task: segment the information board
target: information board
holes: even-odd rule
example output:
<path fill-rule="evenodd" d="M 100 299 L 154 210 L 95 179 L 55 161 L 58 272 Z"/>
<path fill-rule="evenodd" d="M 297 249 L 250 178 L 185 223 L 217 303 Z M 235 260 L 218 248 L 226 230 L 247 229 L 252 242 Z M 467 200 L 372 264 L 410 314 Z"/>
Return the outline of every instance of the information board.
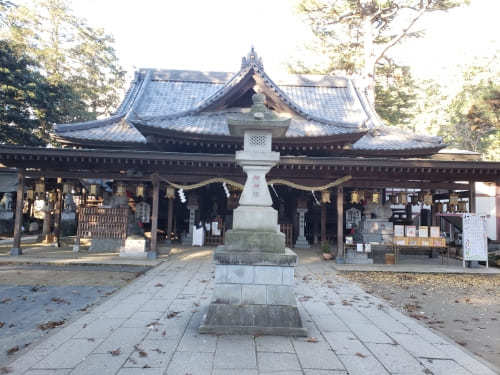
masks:
<path fill-rule="evenodd" d="M 485 218 L 475 214 L 465 213 L 467 214 L 463 214 L 463 247 L 464 261 L 468 261 L 472 260 L 479 261 L 487 261 L 488 257 L 487 244 L 487 235 Z"/>

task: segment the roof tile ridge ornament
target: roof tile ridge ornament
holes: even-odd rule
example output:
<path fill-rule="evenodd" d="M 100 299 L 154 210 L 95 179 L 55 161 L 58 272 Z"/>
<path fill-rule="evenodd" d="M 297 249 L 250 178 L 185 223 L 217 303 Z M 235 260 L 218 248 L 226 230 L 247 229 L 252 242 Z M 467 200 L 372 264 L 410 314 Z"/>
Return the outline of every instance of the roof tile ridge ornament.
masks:
<path fill-rule="evenodd" d="M 249 52 L 246 57 L 242 57 L 241 69 L 244 69 L 250 67 L 255 67 L 260 70 L 264 70 L 263 62 L 262 58 L 258 56 L 257 52 L 255 50 L 254 46 L 251 46 L 251 48 Z"/>

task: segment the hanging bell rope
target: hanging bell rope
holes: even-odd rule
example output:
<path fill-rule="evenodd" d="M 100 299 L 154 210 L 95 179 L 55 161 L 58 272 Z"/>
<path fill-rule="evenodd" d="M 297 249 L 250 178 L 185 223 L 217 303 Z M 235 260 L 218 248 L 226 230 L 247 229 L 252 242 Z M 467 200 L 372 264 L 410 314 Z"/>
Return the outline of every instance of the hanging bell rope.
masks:
<path fill-rule="evenodd" d="M 295 183 L 287 180 L 281 179 L 274 179 L 267 182 L 268 185 L 285 185 L 293 188 L 298 190 L 309 191 L 319 191 L 326 190 L 333 187 L 337 186 L 343 183 L 352 179 L 352 175 L 348 175 L 340 178 L 328 184 L 320 186 L 308 186 Z M 174 183 L 160 176 L 160 179 L 164 182 L 177 189 L 190 190 L 195 189 L 214 183 L 225 183 L 233 186 L 241 190 L 243 190 L 244 185 L 234 181 L 224 178 L 218 177 L 205 180 L 195 184 L 187 185 L 183 185 Z"/>

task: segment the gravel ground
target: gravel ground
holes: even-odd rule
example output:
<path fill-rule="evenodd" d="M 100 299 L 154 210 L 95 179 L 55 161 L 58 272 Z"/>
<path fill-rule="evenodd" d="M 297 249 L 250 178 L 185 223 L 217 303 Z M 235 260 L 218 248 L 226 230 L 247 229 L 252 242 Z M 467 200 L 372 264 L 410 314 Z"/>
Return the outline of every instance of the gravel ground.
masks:
<path fill-rule="evenodd" d="M 90 307 L 100 302 L 146 270 L 142 267 L 87 266 L 0 265 L 0 365 L 7 362 L 18 353 L 43 337 L 56 331 L 68 321 L 80 315 Z"/>
<path fill-rule="evenodd" d="M 428 326 L 434 328 L 477 355 L 500 367 L 500 275 L 461 275 L 449 274 L 445 275 L 369 272 L 345 272 L 342 276 L 357 283 L 368 292 L 384 299 L 407 314 Z"/>

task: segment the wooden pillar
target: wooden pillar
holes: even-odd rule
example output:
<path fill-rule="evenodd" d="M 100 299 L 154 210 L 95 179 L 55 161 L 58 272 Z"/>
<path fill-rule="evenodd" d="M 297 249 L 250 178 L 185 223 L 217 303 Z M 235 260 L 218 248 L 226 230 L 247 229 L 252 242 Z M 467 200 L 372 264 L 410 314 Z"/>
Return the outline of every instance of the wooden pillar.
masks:
<path fill-rule="evenodd" d="M 469 212 L 472 213 L 476 213 L 476 195 L 475 182 L 473 181 L 469 181 Z"/>
<path fill-rule="evenodd" d="M 343 239 L 344 231 L 344 196 L 343 187 L 339 186 L 337 189 L 337 258 L 344 259 L 344 237 Z"/>
<path fill-rule="evenodd" d="M 52 205 L 48 197 L 50 193 L 46 192 L 43 194 L 45 195 L 44 216 L 42 228 L 42 232 L 41 239 L 44 242 L 46 242 L 50 234 L 51 230 L 51 223 L 52 215 L 51 217 Z"/>
<path fill-rule="evenodd" d="M 158 222 L 159 200 L 159 180 L 156 174 L 152 176 L 153 192 L 152 218 L 151 219 L 151 251 L 156 253 L 157 249 L 157 242 Z"/>
<path fill-rule="evenodd" d="M 54 227 L 54 243 L 56 247 L 60 247 L 61 224 L 62 202 L 63 195 L 62 190 L 59 186 L 56 191 L 57 191 L 55 208 Z"/>
<path fill-rule="evenodd" d="M 172 242 L 173 222 L 174 202 L 175 204 L 174 197 L 169 197 L 168 206 L 168 213 L 167 232 L 168 236 L 167 243 L 171 244 Z"/>
<path fill-rule="evenodd" d="M 17 187 L 16 208 L 15 212 L 14 233 L 13 246 L 10 251 L 10 255 L 15 256 L 22 255 L 21 243 L 22 223 L 23 213 L 24 179 L 24 170 L 20 169 L 18 172 L 17 181 Z"/>
<path fill-rule="evenodd" d="M 325 203 L 322 203 L 321 206 L 321 244 L 325 243 L 327 241 L 326 234 L 326 226 L 327 212 L 327 208 Z"/>

